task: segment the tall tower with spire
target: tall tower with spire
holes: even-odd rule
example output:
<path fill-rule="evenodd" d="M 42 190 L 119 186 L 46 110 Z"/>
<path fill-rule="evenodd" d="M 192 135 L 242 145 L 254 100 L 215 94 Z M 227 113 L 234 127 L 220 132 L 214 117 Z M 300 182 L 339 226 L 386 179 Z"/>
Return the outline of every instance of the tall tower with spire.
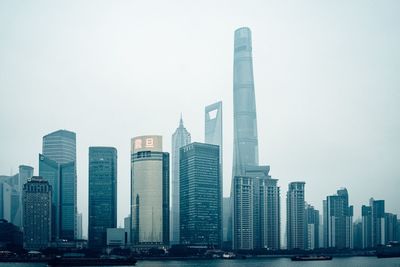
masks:
<path fill-rule="evenodd" d="M 234 111 L 234 141 L 233 164 L 233 177 L 245 174 L 246 167 L 251 166 L 258 166 L 259 162 L 258 157 L 258 143 L 257 128 L 256 109 L 254 85 L 252 57 L 252 42 L 250 29 L 246 27 L 235 30 L 234 45 L 233 97 L 234 99 L 233 107 Z"/>
<path fill-rule="evenodd" d="M 182 113 L 179 124 L 179 126 L 172 136 L 172 145 L 171 152 L 172 164 L 171 168 L 172 172 L 171 177 L 172 177 L 171 192 L 171 196 L 170 229 L 170 245 L 178 244 L 180 239 L 180 231 L 179 196 L 179 164 L 180 160 L 179 149 L 187 144 L 191 143 L 191 136 L 184 126 L 182 117 Z"/>

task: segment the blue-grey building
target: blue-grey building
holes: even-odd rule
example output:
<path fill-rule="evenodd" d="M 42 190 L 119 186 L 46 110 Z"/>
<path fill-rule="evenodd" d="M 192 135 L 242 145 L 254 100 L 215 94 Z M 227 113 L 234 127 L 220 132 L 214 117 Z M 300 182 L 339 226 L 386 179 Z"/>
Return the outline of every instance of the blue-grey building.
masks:
<path fill-rule="evenodd" d="M 287 249 L 300 249 L 304 250 L 306 248 L 305 243 L 305 231 L 306 227 L 305 222 L 305 182 L 291 182 L 289 185 L 287 195 Z"/>
<path fill-rule="evenodd" d="M 199 143 L 195 142 L 187 145 L 180 149 L 180 238 L 181 244 L 209 246 L 212 247 L 220 247 L 222 240 L 222 203 L 220 171 L 219 146 L 215 145 Z"/>
<path fill-rule="evenodd" d="M 385 212 L 385 205 L 384 200 L 374 200 L 372 197 L 369 202 L 370 205 L 368 206 L 363 205 L 361 209 L 362 217 L 362 248 L 374 248 L 379 245 L 383 245 L 386 244 L 386 239 L 387 235 L 386 231 Z"/>
<path fill-rule="evenodd" d="M 348 192 L 346 188 L 342 188 L 338 190 L 336 195 L 327 196 L 326 201 L 324 201 L 324 243 L 327 248 L 337 248 L 341 249 L 346 248 L 353 248 L 353 206 L 349 206 L 349 199 Z"/>
<path fill-rule="evenodd" d="M 88 238 L 89 246 L 93 248 L 102 248 L 106 247 L 107 235 L 106 237 L 107 228 L 117 228 L 117 150 L 112 147 L 89 147 L 89 207 Z"/>
<path fill-rule="evenodd" d="M 48 181 L 39 176 L 34 176 L 24 184 L 23 191 L 23 210 L 24 216 L 23 220 L 24 238 L 24 247 L 27 249 L 43 249 L 48 247 L 51 240 L 51 216 L 52 208 L 51 210 L 52 188 Z"/>
<path fill-rule="evenodd" d="M 234 60 L 233 83 L 233 95 L 234 101 L 233 105 L 234 117 L 233 171 L 232 176 L 240 176 L 244 175 L 247 166 L 256 166 L 259 164 L 258 153 L 258 140 L 257 129 L 256 106 L 253 74 L 252 53 L 252 36 L 249 28 L 244 27 L 236 30 L 234 37 Z"/>
<path fill-rule="evenodd" d="M 52 226 L 53 240 L 59 239 L 74 240 L 76 236 L 77 193 L 76 157 L 76 133 L 65 130 L 58 130 L 43 137 L 42 154 L 39 155 L 39 175 L 48 181 L 52 187 L 53 191 L 52 203 L 53 211 Z"/>
<path fill-rule="evenodd" d="M 180 232 L 179 227 L 180 223 L 179 204 L 179 168 L 180 154 L 179 152 L 181 147 L 185 146 L 191 142 L 191 135 L 184 126 L 183 121 L 181 116 L 179 126 L 172 136 L 171 162 L 171 201 L 170 234 L 170 238 L 171 244 L 178 244 L 180 240 Z"/>

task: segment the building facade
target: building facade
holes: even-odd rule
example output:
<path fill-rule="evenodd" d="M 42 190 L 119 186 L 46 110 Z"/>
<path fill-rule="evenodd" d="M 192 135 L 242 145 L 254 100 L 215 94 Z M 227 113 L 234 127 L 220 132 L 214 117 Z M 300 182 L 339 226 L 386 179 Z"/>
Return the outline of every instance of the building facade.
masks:
<path fill-rule="evenodd" d="M 305 222 L 305 182 L 291 182 L 289 185 L 287 195 L 287 249 L 300 249 L 304 250 L 306 248 L 305 243 L 305 231 L 306 227 Z"/>
<path fill-rule="evenodd" d="M 319 235 L 320 229 L 320 219 L 319 211 L 317 210 L 312 206 L 308 204 L 306 204 L 305 209 L 305 249 L 308 250 L 312 250 L 316 249 L 320 247 L 319 241 L 320 239 Z"/>
<path fill-rule="evenodd" d="M 337 248 L 341 249 L 348 248 L 353 248 L 353 206 L 349 206 L 348 198 L 348 193 L 346 187 L 341 189 L 337 190 L 337 194 L 333 195 L 327 197 L 326 202 L 324 202 L 324 233 L 326 245 L 327 248 Z"/>
<path fill-rule="evenodd" d="M 169 244 L 169 154 L 162 151 L 162 137 L 155 135 L 147 135 L 133 138 L 131 141 L 131 211 L 132 219 L 131 240 L 132 245 L 138 248 L 145 247 L 163 246 Z"/>
<path fill-rule="evenodd" d="M 52 187 L 53 194 L 52 201 L 53 213 L 52 224 L 53 234 L 52 238 L 54 241 L 58 239 L 73 240 L 76 238 L 77 216 L 77 185 L 76 162 L 76 133 L 65 130 L 58 130 L 43 137 L 42 154 L 39 154 L 39 175 L 48 181 Z"/>
<path fill-rule="evenodd" d="M 252 38 L 250 28 L 243 27 L 236 30 L 234 36 L 234 60 L 233 83 L 233 95 L 234 101 L 233 105 L 234 117 L 234 134 L 233 157 L 233 176 L 243 176 L 247 166 L 256 166 L 259 164 L 258 153 L 258 139 L 257 130 L 256 107 L 253 72 L 252 55 Z"/>
<path fill-rule="evenodd" d="M 23 191 L 23 209 L 24 219 L 23 223 L 24 235 L 24 247 L 27 249 L 43 249 L 48 247 L 51 240 L 51 216 L 52 208 L 51 210 L 52 188 L 48 181 L 39 176 L 34 176 L 28 182 L 24 184 Z"/>
<path fill-rule="evenodd" d="M 93 248 L 104 248 L 107 244 L 107 228 L 117 228 L 117 150 L 112 147 L 89 147 L 89 210 L 88 233 L 88 238 L 89 246 Z"/>
<path fill-rule="evenodd" d="M 245 172 L 246 176 L 235 176 L 233 183 L 233 248 L 236 250 L 248 250 L 257 249 L 280 250 L 280 190 L 277 184 L 277 179 L 272 179 L 269 175 L 269 166 L 254 166 L 247 168 Z"/>
<path fill-rule="evenodd" d="M 179 227 L 180 223 L 180 217 L 179 208 L 180 204 L 179 187 L 179 176 L 180 148 L 190 143 L 191 141 L 191 135 L 184 126 L 182 118 L 181 117 L 179 126 L 176 130 L 172 136 L 172 144 L 171 155 L 172 159 L 171 166 L 171 172 L 172 176 L 171 183 L 171 206 L 170 229 L 170 238 L 171 244 L 178 244 L 180 240 L 180 231 Z"/>
<path fill-rule="evenodd" d="M 219 146 L 210 144 L 199 143 L 195 142 L 187 145 L 180 149 L 180 240 L 181 244 L 210 246 L 211 247 L 221 247 L 222 241 L 222 186 L 220 176 L 220 171 Z"/>

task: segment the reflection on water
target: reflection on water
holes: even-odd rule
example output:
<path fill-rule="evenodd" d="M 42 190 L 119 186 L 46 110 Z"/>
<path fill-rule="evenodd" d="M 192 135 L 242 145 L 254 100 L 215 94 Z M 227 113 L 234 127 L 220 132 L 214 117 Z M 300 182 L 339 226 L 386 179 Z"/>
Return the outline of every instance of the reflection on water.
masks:
<path fill-rule="evenodd" d="M 256 259 L 232 260 L 209 260 L 175 261 L 140 261 L 135 265 L 138 267 L 165 267 L 163 266 L 172 267 L 238 267 L 246 266 L 253 267 L 267 267 L 271 266 L 275 267 L 288 267 L 286 266 L 294 267 L 298 266 L 305 267 L 361 267 L 377 267 L 375 266 L 384 267 L 400 267 L 400 258 L 379 259 L 374 257 L 347 257 L 345 258 L 335 258 L 330 261 L 320 261 L 298 262 L 293 262 L 289 259 L 285 258 L 270 259 L 262 258 Z M 44 267 L 46 264 L 15 263 L 0 263 L 0 267 Z"/>

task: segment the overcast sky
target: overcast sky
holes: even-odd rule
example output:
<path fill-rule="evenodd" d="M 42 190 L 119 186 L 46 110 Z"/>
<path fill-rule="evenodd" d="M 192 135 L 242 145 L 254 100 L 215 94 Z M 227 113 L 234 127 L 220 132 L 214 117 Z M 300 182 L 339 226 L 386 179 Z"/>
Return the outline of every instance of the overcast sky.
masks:
<path fill-rule="evenodd" d="M 0 0 L 0 174 L 16 173 L 20 164 L 32 165 L 38 175 L 38 155 L 41 151 L 42 136 L 61 128 L 77 132 L 78 210 L 84 214 L 84 233 L 86 233 L 88 186 L 88 146 L 115 146 L 118 151 L 118 224 L 123 226 L 123 218 L 129 214 L 130 174 L 130 138 L 145 134 L 161 134 L 164 139 L 164 151 L 171 151 L 171 136 L 178 124 L 180 112 L 194 141 L 204 142 L 204 107 L 216 101 L 223 100 L 224 128 L 224 196 L 229 194 L 232 167 L 233 119 L 232 107 L 233 35 L 236 28 L 246 26 L 251 28 L 253 36 L 253 57 L 258 126 L 260 163 L 271 165 L 271 175 L 279 180 L 281 188 L 282 220 L 284 219 L 287 186 L 290 181 L 306 181 L 306 201 L 321 209 L 323 199 L 341 187 L 347 187 L 351 202 L 355 207 L 355 217 L 359 217 L 361 204 L 367 204 L 370 197 L 386 200 L 386 211 L 400 213 L 400 1 L 296 1 L 28 1 Z"/>

